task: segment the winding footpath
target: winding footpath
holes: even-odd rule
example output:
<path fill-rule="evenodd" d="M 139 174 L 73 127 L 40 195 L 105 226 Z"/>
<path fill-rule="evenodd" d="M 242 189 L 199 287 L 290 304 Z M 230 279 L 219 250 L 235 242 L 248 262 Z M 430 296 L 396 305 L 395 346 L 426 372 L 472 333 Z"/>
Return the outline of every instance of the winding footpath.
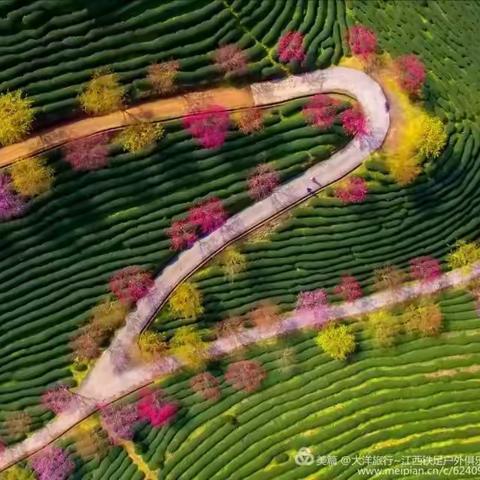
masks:
<path fill-rule="evenodd" d="M 141 299 L 127 318 L 125 327 L 118 331 L 109 349 L 104 352 L 77 391 L 84 399 L 80 407 L 63 413 L 20 443 L 5 450 L 0 457 L 0 471 L 31 455 L 56 439 L 98 409 L 98 405 L 110 403 L 150 383 L 161 375 L 171 373 L 182 366 L 175 358 L 167 357 L 158 365 L 131 368 L 120 373 L 115 368 L 119 357 L 148 325 L 165 303 L 174 289 L 214 256 L 230 244 L 291 208 L 301 203 L 323 188 L 339 180 L 357 168 L 370 154 L 381 146 L 389 129 L 390 121 L 386 98 L 379 84 L 363 72 L 343 67 L 325 69 L 276 81 L 258 83 L 242 89 L 214 89 L 214 100 L 228 108 L 260 107 L 322 92 L 346 94 L 357 99 L 367 117 L 369 134 L 362 138 L 355 138 L 344 148 L 325 161 L 310 168 L 300 176 L 277 188 L 272 195 L 229 218 L 223 226 L 195 243 L 191 248 L 184 252 L 155 279 L 155 283 L 148 295 Z M 84 120 L 54 129 L 47 135 L 39 135 L 19 144 L 0 150 L 1 166 L 54 147 L 83 136 L 127 125 L 131 121 L 122 111 L 108 116 Z M 350 304 L 333 308 L 330 314 L 332 319 L 365 312 L 398 301 L 398 295 L 420 295 L 415 286 L 407 286 L 399 292 L 383 292 Z M 170 100 L 159 100 L 134 108 L 134 114 L 150 121 L 172 118 L 172 112 L 177 106 L 176 117 L 186 114 L 189 99 L 178 97 Z M 284 332 L 311 325 L 316 321 L 311 314 L 285 318 L 275 331 L 250 330 L 241 343 L 247 344 Z M 238 340 L 220 339 L 212 345 L 210 354 L 219 355 L 239 347 Z M 216 97 L 222 90 L 226 97 Z"/>

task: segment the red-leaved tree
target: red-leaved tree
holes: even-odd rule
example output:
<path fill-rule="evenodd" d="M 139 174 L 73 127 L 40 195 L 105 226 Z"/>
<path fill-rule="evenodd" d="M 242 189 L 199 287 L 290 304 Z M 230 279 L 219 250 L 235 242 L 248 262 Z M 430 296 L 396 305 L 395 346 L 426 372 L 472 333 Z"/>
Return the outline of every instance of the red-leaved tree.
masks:
<path fill-rule="evenodd" d="M 352 54 L 362 57 L 368 57 L 375 53 L 377 46 L 377 38 L 374 31 L 363 25 L 356 25 L 349 28 L 347 32 L 347 40 Z"/>
<path fill-rule="evenodd" d="M 428 282 L 433 281 L 440 277 L 442 275 L 442 271 L 440 261 L 430 256 L 420 256 L 410 260 L 410 276 L 415 280 Z"/>
<path fill-rule="evenodd" d="M 202 110 L 194 109 L 187 114 L 183 120 L 183 124 L 193 137 L 197 139 L 203 148 L 217 148 L 223 145 L 225 141 L 229 124 L 229 116 L 228 112 L 223 106 L 215 105 L 207 105 Z"/>
<path fill-rule="evenodd" d="M 279 38 L 278 45 L 278 57 L 281 62 L 286 63 L 293 61 L 302 62 L 305 57 L 305 52 L 303 44 L 304 40 L 303 34 L 297 31 L 288 31 Z"/>
<path fill-rule="evenodd" d="M 154 282 L 150 273 L 138 266 L 130 266 L 118 271 L 111 277 L 109 284 L 110 291 L 116 296 L 118 300 L 124 304 L 129 305 L 135 303 L 147 294 L 149 289 L 153 286 Z"/>
<path fill-rule="evenodd" d="M 251 198 L 258 201 L 268 197 L 278 185 L 280 181 L 280 177 L 277 171 L 269 164 L 260 164 L 251 171 L 247 179 L 248 193 Z"/>
<path fill-rule="evenodd" d="M 202 372 L 193 377 L 190 381 L 190 386 L 194 392 L 198 394 L 205 400 L 217 401 L 221 396 L 221 392 L 218 379 L 215 376 L 208 372 Z"/>
<path fill-rule="evenodd" d="M 23 214 L 26 209 L 26 204 L 22 197 L 16 194 L 13 188 L 10 176 L 7 174 L 0 174 L 0 220 L 9 220 Z"/>
<path fill-rule="evenodd" d="M 335 294 L 340 295 L 344 301 L 351 302 L 356 300 L 362 296 L 362 289 L 360 284 L 354 276 L 350 275 L 342 275 L 340 283 L 336 286 L 334 290 Z"/>
<path fill-rule="evenodd" d="M 221 200 L 215 197 L 211 198 L 198 203 L 189 210 L 188 217 L 188 221 L 192 224 L 197 226 L 202 234 L 209 234 L 223 225 L 227 218 L 227 214 L 224 208 Z"/>
<path fill-rule="evenodd" d="M 80 401 L 79 397 L 72 392 L 64 385 L 58 385 L 49 389 L 43 393 L 41 398 L 43 406 L 57 415 L 69 409 L 79 405 Z"/>
<path fill-rule="evenodd" d="M 347 204 L 350 203 L 359 203 L 363 202 L 366 198 L 368 192 L 368 188 L 367 183 L 362 177 L 353 176 L 348 178 L 344 181 L 339 184 L 334 190 L 335 197 Z"/>
<path fill-rule="evenodd" d="M 228 44 L 218 48 L 214 54 L 214 60 L 217 67 L 225 73 L 232 73 L 241 74 L 246 72 L 247 68 L 247 58 L 245 53 L 237 44 Z"/>
<path fill-rule="evenodd" d="M 197 234 L 197 226 L 185 218 L 184 220 L 180 220 L 174 221 L 169 229 L 167 229 L 167 233 L 170 238 L 171 249 L 176 251 L 191 247 L 194 244 L 198 237 Z"/>
<path fill-rule="evenodd" d="M 319 93 L 310 98 L 306 105 L 303 108 L 303 114 L 308 122 L 320 128 L 328 128 L 332 126 L 335 120 L 340 102 L 336 99 L 326 94 Z"/>
<path fill-rule="evenodd" d="M 101 422 L 103 428 L 108 434 L 110 440 L 113 444 L 117 444 L 122 440 L 130 440 L 133 436 L 135 424 L 138 419 L 138 413 L 137 406 L 134 404 L 118 405 L 112 404 L 102 407 L 100 410 Z"/>
<path fill-rule="evenodd" d="M 353 136 L 363 136 L 368 134 L 367 120 L 363 112 L 360 108 L 355 106 L 350 108 L 346 110 L 341 113 L 340 118 L 342 122 L 342 126 L 346 133 Z"/>
<path fill-rule="evenodd" d="M 414 95 L 418 95 L 426 80 L 426 69 L 419 57 L 413 54 L 408 54 L 400 57 L 395 60 L 397 70 L 401 86 L 410 94 Z"/>
<path fill-rule="evenodd" d="M 245 392 L 253 392 L 259 388 L 262 382 L 266 377 L 266 373 L 260 362 L 252 360 L 243 360 L 236 362 L 229 365 L 225 374 L 225 380 L 237 390 L 241 390 Z"/>
<path fill-rule="evenodd" d="M 141 393 L 142 398 L 139 401 L 137 405 L 138 415 L 139 419 L 146 420 L 154 427 L 160 427 L 168 424 L 174 419 L 178 410 L 178 407 L 176 403 L 165 400 L 162 391 L 153 392 L 148 390 Z"/>
<path fill-rule="evenodd" d="M 75 465 L 73 461 L 65 451 L 60 448 L 53 446 L 49 446 L 32 457 L 30 464 L 37 476 L 38 480 L 65 480 L 72 474 L 75 468 Z"/>
<path fill-rule="evenodd" d="M 106 167 L 108 164 L 108 142 L 110 138 L 110 134 L 107 131 L 99 134 L 78 139 L 67 144 L 64 148 L 65 159 L 71 166 L 74 170 L 81 171 L 95 170 Z"/>

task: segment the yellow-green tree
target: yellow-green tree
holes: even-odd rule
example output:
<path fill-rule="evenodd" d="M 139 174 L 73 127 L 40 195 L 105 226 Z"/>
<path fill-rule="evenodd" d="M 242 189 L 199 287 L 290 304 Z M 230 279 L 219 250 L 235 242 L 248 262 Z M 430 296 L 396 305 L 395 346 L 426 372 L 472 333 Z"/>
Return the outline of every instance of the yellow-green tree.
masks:
<path fill-rule="evenodd" d="M 177 329 L 170 341 L 170 350 L 172 354 L 183 362 L 187 367 L 194 368 L 202 368 L 205 363 L 207 351 L 207 345 L 203 340 L 199 332 L 192 326 L 185 326 Z"/>
<path fill-rule="evenodd" d="M 0 145 L 5 146 L 22 140 L 26 135 L 30 131 L 34 116 L 34 112 L 32 106 L 32 101 L 28 98 L 24 96 L 22 90 L 16 90 L 11 92 L 7 92 L 0 95 Z"/>
<path fill-rule="evenodd" d="M 166 354 L 168 350 L 168 344 L 165 338 L 165 334 L 147 331 L 142 333 L 139 337 L 138 342 L 138 348 L 140 356 L 143 360 L 148 361 L 156 359 Z"/>
<path fill-rule="evenodd" d="M 402 329 L 400 318 L 385 310 L 378 310 L 368 315 L 367 325 L 369 331 L 373 338 L 374 342 L 378 347 L 385 348 L 392 346 L 395 342 Z"/>
<path fill-rule="evenodd" d="M 420 118 L 420 129 L 422 133 L 419 149 L 420 154 L 425 157 L 431 157 L 435 158 L 439 156 L 445 145 L 447 140 L 447 133 L 444 125 L 440 119 L 436 117 L 428 115 L 425 115 Z"/>
<path fill-rule="evenodd" d="M 246 256 L 240 252 L 237 248 L 232 246 L 227 248 L 220 254 L 219 262 L 221 266 L 225 276 L 228 280 L 233 281 L 241 271 L 245 270 L 247 262 Z"/>
<path fill-rule="evenodd" d="M 439 334 L 442 326 L 443 316 L 439 307 L 432 301 L 427 299 L 417 304 L 409 305 L 405 310 L 403 317 L 403 321 L 406 332 L 413 334 L 418 334 L 422 336 L 434 336 Z"/>
<path fill-rule="evenodd" d="M 480 246 L 475 242 L 467 242 L 463 240 L 460 240 L 455 243 L 454 249 L 447 255 L 447 263 L 450 269 L 454 269 L 461 268 L 466 269 L 471 266 L 474 262 L 480 261 Z"/>
<path fill-rule="evenodd" d="M 324 352 L 328 354 L 332 358 L 338 360 L 345 360 L 355 349 L 355 338 L 349 327 L 345 325 L 337 325 L 330 323 L 317 335 L 315 340 L 318 346 L 322 348 Z"/>
<path fill-rule="evenodd" d="M 0 480 L 35 480 L 35 476 L 31 470 L 17 465 L 15 465 L 0 473 Z"/>
<path fill-rule="evenodd" d="M 164 135 L 164 127 L 159 123 L 139 121 L 127 127 L 120 133 L 116 136 L 115 140 L 123 149 L 132 153 L 138 152 L 159 140 Z"/>
<path fill-rule="evenodd" d="M 184 282 L 175 289 L 169 300 L 169 307 L 171 312 L 176 316 L 181 318 L 194 320 L 204 312 L 204 309 L 202 305 L 202 296 L 200 291 L 195 284 L 188 282 Z"/>
<path fill-rule="evenodd" d="M 128 312 L 128 308 L 120 302 L 109 297 L 108 297 L 91 310 L 92 318 L 92 323 L 93 323 L 108 331 L 114 331 L 123 325 Z"/>
<path fill-rule="evenodd" d="M 31 197 L 47 192 L 51 187 L 54 180 L 54 172 L 53 168 L 47 165 L 44 159 L 37 157 L 31 157 L 33 158 L 24 159 L 14 163 L 10 168 L 10 173 L 15 190 L 21 195 Z"/>
<path fill-rule="evenodd" d="M 82 109 L 87 113 L 95 115 L 104 115 L 119 110 L 123 107 L 123 100 L 125 93 L 125 89 L 120 83 L 117 75 L 111 72 L 107 69 L 98 69 L 93 73 L 92 78 L 78 97 Z"/>

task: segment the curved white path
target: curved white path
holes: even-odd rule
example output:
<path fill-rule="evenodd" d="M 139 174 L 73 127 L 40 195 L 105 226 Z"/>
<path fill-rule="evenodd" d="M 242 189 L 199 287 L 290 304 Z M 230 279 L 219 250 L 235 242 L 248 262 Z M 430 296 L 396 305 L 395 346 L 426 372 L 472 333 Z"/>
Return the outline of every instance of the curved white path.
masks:
<path fill-rule="evenodd" d="M 344 148 L 328 159 L 310 168 L 300 176 L 277 188 L 272 195 L 229 218 L 222 227 L 194 244 L 190 249 L 184 252 L 156 278 L 154 286 L 147 296 L 138 302 L 135 310 L 128 315 L 125 327 L 118 331 L 109 349 L 103 353 L 88 376 L 76 392 L 86 398 L 82 406 L 74 411 L 64 412 L 18 445 L 8 448 L 0 457 L 0 469 L 6 468 L 37 451 L 63 434 L 96 409 L 98 404 L 111 402 L 151 381 L 153 377 L 176 370 L 180 365 L 173 358 L 154 368 L 134 368 L 119 374 L 115 372 L 113 359 L 116 354 L 131 345 L 167 300 L 173 289 L 217 253 L 237 239 L 303 201 L 326 186 L 342 178 L 356 168 L 374 151 L 380 147 L 389 129 L 390 119 L 386 106 L 387 100 L 379 84 L 363 72 L 343 67 L 333 67 L 292 77 L 277 81 L 257 83 L 251 86 L 255 106 L 261 106 L 322 92 L 340 92 L 356 98 L 367 117 L 369 133 L 365 138 L 355 138 Z"/>

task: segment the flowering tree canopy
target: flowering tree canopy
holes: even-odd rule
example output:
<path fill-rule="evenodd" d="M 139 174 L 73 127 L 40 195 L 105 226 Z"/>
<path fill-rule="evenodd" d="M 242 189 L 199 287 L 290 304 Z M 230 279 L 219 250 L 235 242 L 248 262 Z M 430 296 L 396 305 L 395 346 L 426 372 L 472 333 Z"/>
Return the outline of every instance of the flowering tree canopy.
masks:
<path fill-rule="evenodd" d="M 260 164 L 251 171 L 247 179 L 248 191 L 250 197 L 255 200 L 261 200 L 269 196 L 278 185 L 280 181 L 280 177 L 277 171 L 269 164 Z"/>
<path fill-rule="evenodd" d="M 405 280 L 405 273 L 393 265 L 387 265 L 379 268 L 374 271 L 374 285 L 377 290 L 396 289 L 400 287 Z"/>
<path fill-rule="evenodd" d="M 316 322 L 322 324 L 328 320 L 329 315 L 329 311 L 327 293 L 322 289 L 318 289 L 313 291 L 304 291 L 299 293 L 297 297 L 296 313 L 300 315 L 307 313 L 308 314 L 313 314 Z"/>
<path fill-rule="evenodd" d="M 5 146 L 22 140 L 29 131 L 30 131 L 34 116 L 32 105 L 32 100 L 24 96 L 22 90 L 14 90 L 16 91 L 7 92 L 0 94 L 0 146 Z"/>
<path fill-rule="evenodd" d="M 419 57 L 413 54 L 408 54 L 397 58 L 395 62 L 399 78 L 400 84 L 409 94 L 418 95 L 426 80 L 426 69 Z"/>
<path fill-rule="evenodd" d="M 368 188 L 367 183 L 363 178 L 357 176 L 353 176 L 348 178 L 344 181 L 339 183 L 334 190 L 335 197 L 342 201 L 342 202 L 346 204 L 351 203 L 360 203 L 364 201 L 366 197 L 368 192 Z"/>
<path fill-rule="evenodd" d="M 116 444 L 123 440 L 130 440 L 133 436 L 135 423 L 138 419 L 138 411 L 135 404 L 128 404 L 124 405 L 112 404 L 104 407 L 100 409 L 101 417 L 101 422 L 103 427 L 106 431 L 112 443 Z"/>
<path fill-rule="evenodd" d="M 363 112 L 359 107 L 355 106 L 348 109 L 344 111 L 340 114 L 340 118 L 342 122 L 342 126 L 346 133 L 353 136 L 363 136 L 368 134 L 367 120 Z"/>
<path fill-rule="evenodd" d="M 72 352 L 73 359 L 77 362 L 87 362 L 96 358 L 100 356 L 101 351 L 98 340 L 92 336 L 89 332 L 83 331 L 71 340 L 70 345 Z"/>
<path fill-rule="evenodd" d="M 64 148 L 65 161 L 69 163 L 74 170 L 81 171 L 95 170 L 103 168 L 108 165 L 108 152 L 109 154 L 108 142 L 110 138 L 110 134 L 106 132 L 95 135 L 81 138 L 68 143 Z"/>
<path fill-rule="evenodd" d="M 340 283 L 336 286 L 334 290 L 335 294 L 340 295 L 344 301 L 351 302 L 356 300 L 362 297 L 362 289 L 359 282 L 354 276 L 350 275 L 342 275 Z"/>
<path fill-rule="evenodd" d="M 32 459 L 30 463 L 38 478 L 38 480 L 66 480 L 73 471 L 74 471 L 75 465 L 73 461 L 64 450 L 54 446 L 49 446 L 35 455 Z"/>
<path fill-rule="evenodd" d="M 429 256 L 420 256 L 422 257 L 417 257 L 410 260 L 410 275 L 414 280 L 425 281 L 427 282 L 432 281 L 438 278 L 442 275 L 442 271 L 440 263 L 437 259 Z"/>
<path fill-rule="evenodd" d="M 318 345 L 331 357 L 337 360 L 345 360 L 355 349 L 355 338 L 353 334 L 346 325 L 337 325 L 330 323 L 318 334 L 315 340 Z"/>
<path fill-rule="evenodd" d="M 247 66 L 247 57 L 244 51 L 236 44 L 228 44 L 218 48 L 214 53 L 213 57 L 216 65 L 219 69 L 225 73 L 234 73 L 241 74 L 246 72 Z"/>
<path fill-rule="evenodd" d="M 191 247 L 195 242 L 198 239 L 196 229 L 197 231 L 197 226 L 187 219 L 173 221 L 171 227 L 167 229 L 167 234 L 170 238 L 171 249 L 176 251 Z"/>
<path fill-rule="evenodd" d="M 434 336 L 439 334 L 442 327 L 443 316 L 439 306 L 429 300 L 423 300 L 419 305 L 409 305 L 405 310 L 403 317 L 405 329 L 408 333 L 418 334 L 422 336 Z"/>
<path fill-rule="evenodd" d="M 36 480 L 35 476 L 33 472 L 30 468 L 24 468 L 18 465 L 14 465 L 3 471 L 0 475 L 0 480 Z M 1 449 L 0 452 L 1 454 Z"/>
<path fill-rule="evenodd" d="M 305 52 L 303 44 L 304 40 L 303 34 L 297 31 L 288 31 L 279 38 L 278 45 L 278 56 L 280 61 L 284 63 L 292 61 L 302 62 L 305 57 Z"/>
<path fill-rule="evenodd" d="M 147 294 L 149 289 L 153 286 L 154 282 L 150 273 L 138 266 L 130 266 L 118 271 L 111 277 L 109 284 L 110 291 L 124 304 L 128 305 L 136 302 Z"/>
<path fill-rule="evenodd" d="M 158 94 L 164 95 L 171 93 L 176 89 L 175 82 L 176 77 L 180 66 L 179 61 L 174 60 L 163 62 L 150 65 L 147 70 L 147 78 L 151 85 L 153 90 Z"/>
<path fill-rule="evenodd" d="M 373 340 L 376 346 L 383 348 L 391 347 L 396 341 L 398 336 L 401 332 L 402 328 L 401 323 L 401 317 L 399 317 L 386 310 L 378 310 L 369 314 L 367 322 L 368 329 L 373 338 Z"/>
<path fill-rule="evenodd" d="M 217 401 L 221 396 L 221 392 L 218 379 L 215 376 L 208 372 L 202 372 L 193 377 L 190 381 L 190 386 L 194 392 L 198 394 L 205 400 Z"/>
<path fill-rule="evenodd" d="M 327 94 L 319 93 L 310 98 L 306 105 L 303 108 L 303 114 L 308 122 L 320 128 L 328 128 L 332 126 L 335 120 L 340 103 L 339 100 L 336 99 Z"/>
<path fill-rule="evenodd" d="M 257 328 L 263 328 L 268 329 L 277 326 L 280 320 L 279 307 L 275 304 L 269 301 L 266 301 L 261 303 L 249 312 L 249 318 Z"/>
<path fill-rule="evenodd" d="M 28 197 L 32 197 L 46 192 L 51 188 L 54 178 L 54 172 L 52 167 L 46 165 L 46 163 L 44 159 L 37 157 L 32 157 L 15 162 L 9 169 L 12 183 L 16 191 L 21 195 Z"/>
<path fill-rule="evenodd" d="M 73 393 L 64 385 L 58 385 L 49 389 L 42 394 L 42 402 L 43 406 L 58 415 L 59 414 L 71 408 L 79 403 L 79 398 Z"/>
<path fill-rule="evenodd" d="M 107 298 L 94 307 L 93 307 L 91 311 L 92 323 L 98 325 L 108 331 L 113 331 L 122 326 L 125 320 L 128 310 L 127 306 L 120 302 L 121 301 L 114 300 L 110 297 Z"/>
<path fill-rule="evenodd" d="M 139 419 L 146 420 L 154 427 L 160 427 L 168 424 L 175 418 L 178 408 L 177 404 L 173 402 L 169 402 L 164 399 L 162 391 L 153 392 L 148 390 L 141 393 L 142 398 L 139 401 L 137 405 Z"/>
<path fill-rule="evenodd" d="M 135 153 L 140 151 L 155 143 L 157 141 L 164 135 L 164 127 L 159 123 L 141 121 L 137 121 L 126 128 L 115 137 L 115 142 L 119 144 L 123 149 L 131 153 Z"/>
<path fill-rule="evenodd" d="M 480 245 L 475 242 L 467 242 L 463 240 L 459 240 L 455 242 L 454 248 L 447 256 L 447 262 L 450 269 L 462 268 L 466 269 L 476 262 L 480 261 Z"/>
<path fill-rule="evenodd" d="M 22 198 L 14 192 L 10 176 L 7 174 L 0 174 L 0 220 L 8 220 L 19 216 L 23 214 L 26 208 L 26 204 Z"/>
<path fill-rule="evenodd" d="M 241 110 L 236 112 L 232 114 L 232 119 L 237 127 L 241 132 L 245 134 L 249 134 L 261 131 L 264 125 L 264 116 L 263 111 L 259 108 L 247 108 L 249 109 Z"/>
<path fill-rule="evenodd" d="M 219 262 L 225 275 L 228 280 L 233 281 L 237 276 L 241 272 L 245 270 L 247 262 L 247 258 L 246 255 L 242 254 L 238 249 L 233 246 L 229 246 L 220 254 L 219 258 Z"/>
<path fill-rule="evenodd" d="M 157 359 L 162 356 L 165 355 L 168 349 L 168 345 L 163 334 L 158 333 L 150 331 L 145 331 L 139 336 L 138 343 L 138 348 L 141 358 L 146 361 L 153 360 Z"/>
<path fill-rule="evenodd" d="M 252 360 L 243 360 L 236 362 L 229 365 L 225 374 L 225 380 L 237 390 L 241 390 L 245 392 L 255 392 L 261 385 L 261 384 L 266 377 L 266 373 L 260 362 Z"/>
<path fill-rule="evenodd" d="M 15 411 L 13 412 L 9 412 L 5 417 L 5 427 L 10 437 L 14 438 L 25 435 L 30 431 L 32 422 L 31 416 L 25 411 Z"/>
<path fill-rule="evenodd" d="M 202 234 L 209 234 L 223 225 L 227 218 L 227 214 L 220 199 L 214 197 L 198 203 L 189 210 L 188 217 L 188 221 L 193 224 L 198 226 L 199 229 Z"/>
<path fill-rule="evenodd" d="M 187 367 L 193 367 L 195 368 L 203 365 L 206 358 L 207 350 L 207 345 L 203 340 L 200 333 L 192 326 L 185 326 L 177 329 L 170 341 L 170 347 L 172 354 L 182 361 Z"/>
<path fill-rule="evenodd" d="M 374 31 L 363 25 L 356 25 L 349 28 L 347 34 L 347 38 L 350 49 L 353 55 L 356 55 L 362 57 L 368 57 L 374 53 L 375 53 L 377 46 L 377 39 Z"/>
<path fill-rule="evenodd" d="M 202 295 L 196 284 L 189 282 L 182 282 L 174 291 L 170 297 L 169 302 L 169 308 L 173 315 L 181 318 L 194 320 L 203 313 L 204 309 L 202 305 Z"/>
<path fill-rule="evenodd" d="M 183 122 L 184 127 L 189 131 L 191 135 L 199 141 L 200 145 L 206 148 L 217 148 L 223 145 L 225 141 L 229 124 L 229 116 L 228 112 L 224 107 L 217 105 L 207 105 L 201 111 L 197 108 L 192 110 L 184 117 Z"/>

